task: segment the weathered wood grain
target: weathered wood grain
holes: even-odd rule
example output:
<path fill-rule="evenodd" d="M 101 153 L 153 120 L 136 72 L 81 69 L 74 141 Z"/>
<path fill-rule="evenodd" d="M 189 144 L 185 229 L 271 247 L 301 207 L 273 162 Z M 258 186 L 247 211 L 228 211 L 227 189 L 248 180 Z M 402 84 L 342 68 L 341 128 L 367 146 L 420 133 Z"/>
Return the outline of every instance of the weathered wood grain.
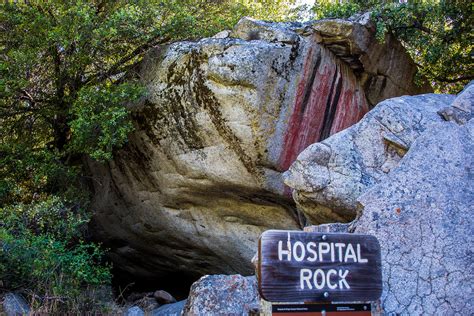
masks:
<path fill-rule="evenodd" d="M 368 235 L 329 233 L 319 233 L 295 231 L 283 231 L 271 230 L 263 233 L 259 240 L 259 260 L 258 273 L 259 291 L 263 298 L 269 301 L 276 302 L 340 302 L 373 301 L 378 299 L 382 292 L 382 280 L 380 246 L 376 238 Z M 361 262 L 354 260 L 341 261 L 336 251 L 336 255 L 331 257 L 331 253 L 324 253 L 322 258 L 310 263 L 309 258 L 314 260 L 314 256 L 310 256 L 308 250 L 306 257 L 301 261 L 301 249 L 291 254 L 291 258 L 289 262 L 287 253 L 283 254 L 280 260 L 278 254 L 279 250 L 278 245 L 279 241 L 283 241 L 280 249 L 287 250 L 288 240 L 293 247 L 297 241 L 307 245 L 312 241 L 318 249 L 320 243 L 337 243 L 352 244 L 355 250 L 359 246 Z M 333 268 L 338 274 L 331 274 L 328 280 L 333 287 L 337 283 L 337 289 L 330 289 L 327 284 L 322 289 L 316 289 L 313 282 L 313 288 L 309 289 L 309 283 L 301 281 L 301 269 L 308 269 L 314 272 L 319 268 L 326 273 Z M 339 271 L 348 271 L 345 280 L 350 288 L 339 282 L 340 278 Z M 320 287 L 322 283 L 322 274 L 318 274 Z M 300 261 L 295 261 L 295 255 L 299 257 Z"/>

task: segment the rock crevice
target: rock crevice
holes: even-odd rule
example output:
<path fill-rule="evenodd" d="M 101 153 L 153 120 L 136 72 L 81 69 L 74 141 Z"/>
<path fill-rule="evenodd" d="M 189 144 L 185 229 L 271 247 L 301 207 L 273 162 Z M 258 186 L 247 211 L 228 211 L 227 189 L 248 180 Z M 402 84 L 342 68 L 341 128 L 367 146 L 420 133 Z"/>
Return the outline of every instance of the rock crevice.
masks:
<path fill-rule="evenodd" d="M 474 107 L 474 85 L 470 85 L 458 96 L 432 94 L 390 99 L 379 104 L 357 124 L 317 144 L 311 146 L 301 153 L 286 175 L 286 181 L 294 190 L 294 197 L 308 218 L 319 219 L 330 214 L 328 221 L 338 221 L 341 205 L 358 213 L 357 218 L 349 224 L 326 224 L 317 231 L 345 231 L 376 236 L 381 244 L 383 283 L 382 308 L 386 314 L 468 315 L 474 312 L 472 284 L 474 269 L 471 246 L 474 241 L 472 210 L 474 203 L 474 157 L 474 121 L 470 115 Z M 320 151 L 330 146 L 333 164 L 327 170 L 327 164 L 319 162 Z M 463 113 L 454 116 L 446 115 L 454 112 L 463 104 Z M 326 183 L 327 173 L 333 175 L 331 183 Z"/>

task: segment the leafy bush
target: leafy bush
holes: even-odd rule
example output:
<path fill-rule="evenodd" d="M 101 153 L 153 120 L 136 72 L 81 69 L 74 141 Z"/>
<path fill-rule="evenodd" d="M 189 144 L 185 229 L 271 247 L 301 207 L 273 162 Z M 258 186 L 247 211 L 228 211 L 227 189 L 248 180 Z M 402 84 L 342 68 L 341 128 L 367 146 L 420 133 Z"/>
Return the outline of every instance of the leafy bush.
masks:
<path fill-rule="evenodd" d="M 348 18 L 355 14 L 362 11 L 362 7 L 356 2 L 348 1 L 349 2 L 316 1 L 312 9 L 314 13 L 314 19 L 337 18 Z"/>
<path fill-rule="evenodd" d="M 86 305 L 91 309 L 90 302 L 91 298 L 84 294 L 94 287 L 111 282 L 110 266 L 102 262 L 104 253 L 98 245 L 85 242 L 81 237 L 84 226 L 88 221 L 87 214 L 55 196 L 46 200 L 29 204 L 20 203 L 13 206 L 8 206 L 0 209 L 0 218 L 4 219 L 0 226 L 0 279 L 6 288 L 27 291 L 34 308 L 51 313 L 79 310 L 83 312 Z"/>
<path fill-rule="evenodd" d="M 51 194 L 61 195 L 67 199 L 77 198 L 87 199 L 87 195 L 77 184 L 77 175 L 80 170 L 79 166 L 68 166 L 62 163 L 57 153 L 45 148 L 32 148 L 19 142 L 13 142 L 8 144 L 4 144 L 0 142 L 0 206 L 12 204 L 16 202 L 29 203 L 36 199 L 45 197 Z"/>
<path fill-rule="evenodd" d="M 71 123 L 72 141 L 71 148 L 76 152 L 82 152 L 86 153 L 96 160 L 108 160 L 112 158 L 112 149 L 123 145 L 127 140 L 127 136 L 133 129 L 125 103 L 136 103 L 145 93 L 144 87 L 138 84 L 128 82 L 116 85 L 106 84 L 99 86 L 83 88 L 80 92 L 78 99 L 74 103 L 72 109 L 75 118 Z"/>

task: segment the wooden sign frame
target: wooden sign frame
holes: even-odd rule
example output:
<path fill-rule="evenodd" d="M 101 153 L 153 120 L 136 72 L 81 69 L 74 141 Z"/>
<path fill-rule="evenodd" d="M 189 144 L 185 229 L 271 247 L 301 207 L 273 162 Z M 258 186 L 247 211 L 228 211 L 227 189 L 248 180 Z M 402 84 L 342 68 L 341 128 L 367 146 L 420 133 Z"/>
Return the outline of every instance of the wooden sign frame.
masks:
<path fill-rule="evenodd" d="M 382 289 L 382 276 L 380 246 L 378 241 L 374 236 L 358 234 L 336 233 L 323 233 L 296 231 L 268 230 L 260 236 L 258 246 L 258 254 L 259 258 L 257 270 L 259 292 L 263 299 L 272 302 L 363 302 L 374 301 L 381 297 Z"/>

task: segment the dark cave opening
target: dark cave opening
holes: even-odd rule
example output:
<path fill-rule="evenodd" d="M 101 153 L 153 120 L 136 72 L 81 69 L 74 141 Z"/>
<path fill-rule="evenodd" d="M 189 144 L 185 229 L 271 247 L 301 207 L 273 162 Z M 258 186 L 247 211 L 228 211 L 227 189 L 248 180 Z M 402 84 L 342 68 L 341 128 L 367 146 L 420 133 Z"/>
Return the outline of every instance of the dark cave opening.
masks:
<path fill-rule="evenodd" d="M 199 279 L 202 275 L 193 273 L 177 271 L 154 277 L 137 277 L 119 268 L 113 268 L 112 271 L 113 276 L 112 281 L 112 285 L 115 296 L 119 302 L 124 303 L 129 295 L 133 293 L 144 293 L 153 292 L 159 290 L 163 290 L 171 294 L 178 301 L 183 300 L 187 298 L 192 284 Z"/>

